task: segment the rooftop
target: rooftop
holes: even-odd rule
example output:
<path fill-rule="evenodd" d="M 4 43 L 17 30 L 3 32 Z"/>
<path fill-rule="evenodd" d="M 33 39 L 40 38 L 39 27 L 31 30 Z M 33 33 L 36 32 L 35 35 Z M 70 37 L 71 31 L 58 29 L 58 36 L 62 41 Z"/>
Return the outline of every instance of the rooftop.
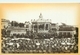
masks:
<path fill-rule="evenodd" d="M 34 22 L 51 22 L 51 20 L 49 19 L 44 19 L 42 13 L 40 13 L 39 18 L 36 20 L 34 19 L 30 21 Z"/>

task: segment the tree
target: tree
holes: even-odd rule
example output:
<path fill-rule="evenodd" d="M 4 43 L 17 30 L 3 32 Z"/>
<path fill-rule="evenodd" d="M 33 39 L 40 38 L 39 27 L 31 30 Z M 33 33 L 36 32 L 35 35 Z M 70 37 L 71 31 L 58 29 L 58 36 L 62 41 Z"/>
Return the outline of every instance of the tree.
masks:
<path fill-rule="evenodd" d="M 14 21 L 12 21 L 11 24 L 11 26 L 13 26 L 17 27 L 18 26 L 18 22 Z"/>
<path fill-rule="evenodd" d="M 19 25 L 18 23 L 19 27 L 24 27 L 24 23 L 19 23 Z"/>

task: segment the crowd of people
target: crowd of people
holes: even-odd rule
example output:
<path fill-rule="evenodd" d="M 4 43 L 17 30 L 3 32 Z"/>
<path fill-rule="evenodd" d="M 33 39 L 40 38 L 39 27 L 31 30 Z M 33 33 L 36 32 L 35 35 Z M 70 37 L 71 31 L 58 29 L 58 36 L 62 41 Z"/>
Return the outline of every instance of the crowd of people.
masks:
<path fill-rule="evenodd" d="M 56 38 L 42 39 L 37 39 L 23 38 L 12 38 L 14 39 L 8 38 L 3 38 L 4 40 L 2 42 L 2 52 L 5 53 L 74 53 L 78 52 L 78 46 L 75 40 L 75 38 Z"/>

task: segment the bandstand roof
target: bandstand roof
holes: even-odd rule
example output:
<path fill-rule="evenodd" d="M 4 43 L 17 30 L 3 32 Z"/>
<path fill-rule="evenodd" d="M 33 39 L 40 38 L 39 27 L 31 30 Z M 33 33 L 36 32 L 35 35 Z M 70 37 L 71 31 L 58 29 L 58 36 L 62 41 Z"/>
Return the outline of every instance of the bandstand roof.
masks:
<path fill-rule="evenodd" d="M 42 15 L 42 13 L 40 13 L 39 17 L 36 21 L 35 19 L 31 21 L 34 22 L 51 22 L 51 20 L 49 19 L 44 19 Z"/>

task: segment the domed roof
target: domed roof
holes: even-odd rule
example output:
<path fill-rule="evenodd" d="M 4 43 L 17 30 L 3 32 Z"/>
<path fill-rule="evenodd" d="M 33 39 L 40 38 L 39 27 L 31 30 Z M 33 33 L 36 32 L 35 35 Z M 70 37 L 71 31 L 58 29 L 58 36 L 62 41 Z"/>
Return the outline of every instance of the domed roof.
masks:
<path fill-rule="evenodd" d="M 38 19 L 33 21 L 34 22 L 50 22 L 50 20 L 48 19 L 44 19 L 42 14 L 41 12 Z"/>

